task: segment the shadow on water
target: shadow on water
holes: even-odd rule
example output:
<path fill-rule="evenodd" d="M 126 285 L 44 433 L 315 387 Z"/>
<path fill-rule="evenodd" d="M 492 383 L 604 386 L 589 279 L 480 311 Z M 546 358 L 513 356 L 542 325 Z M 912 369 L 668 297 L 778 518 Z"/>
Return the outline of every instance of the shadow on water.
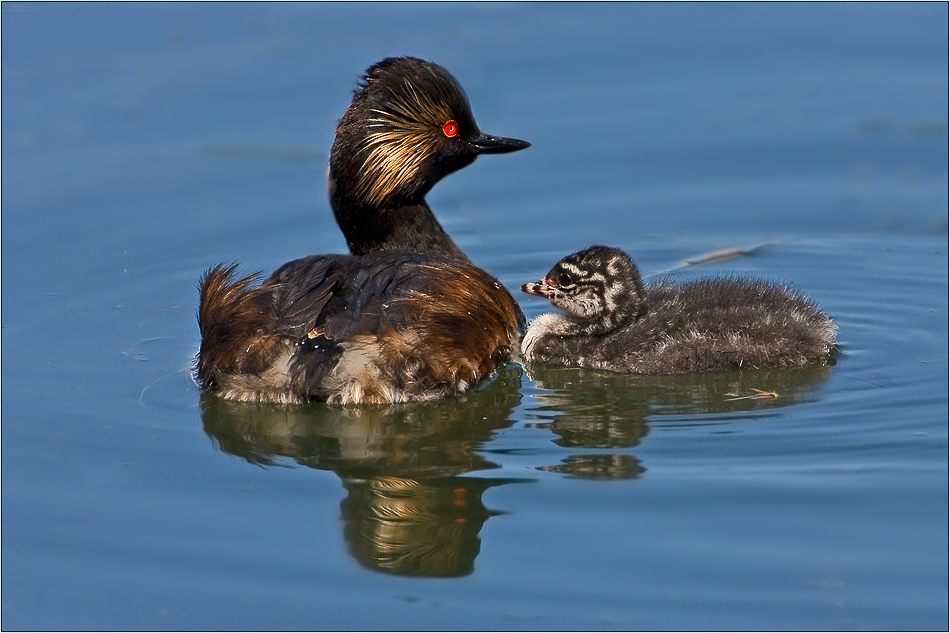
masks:
<path fill-rule="evenodd" d="M 465 473 L 499 467 L 474 452 L 496 431 L 513 425 L 512 413 L 520 401 L 521 367 L 508 366 L 479 390 L 438 402 L 387 406 L 343 407 L 322 405 L 288 406 L 235 403 L 203 395 L 201 405 L 204 429 L 220 450 L 261 466 L 279 465 L 281 457 L 290 458 L 302 466 L 336 472 L 348 494 L 341 504 L 345 541 L 357 562 L 372 570 L 407 576 L 463 576 L 471 573 L 480 548 L 479 532 L 487 519 L 499 513 L 485 508 L 481 495 L 490 487 L 527 480 L 460 476 Z"/>
<path fill-rule="evenodd" d="M 740 415 L 784 407 L 813 399 L 814 390 L 828 379 L 831 369 L 831 364 L 744 371 L 660 376 L 633 375 L 587 369 L 528 365 L 528 376 L 543 393 L 535 395 L 535 411 L 549 414 L 552 421 L 535 424 L 539 428 L 549 428 L 557 437 L 553 443 L 566 448 L 601 449 L 631 448 L 638 446 L 649 430 L 649 423 L 658 423 L 666 416 L 697 416 L 697 419 L 677 419 L 676 423 L 690 425 L 723 423 L 722 417 L 708 418 L 710 414 L 730 413 Z M 623 453 L 577 453 L 567 456 L 559 465 L 539 467 L 543 470 L 557 472 L 584 479 L 627 479 L 639 477 L 646 469 L 636 457 Z M 737 416 L 731 415 L 727 421 L 733 422 Z"/>

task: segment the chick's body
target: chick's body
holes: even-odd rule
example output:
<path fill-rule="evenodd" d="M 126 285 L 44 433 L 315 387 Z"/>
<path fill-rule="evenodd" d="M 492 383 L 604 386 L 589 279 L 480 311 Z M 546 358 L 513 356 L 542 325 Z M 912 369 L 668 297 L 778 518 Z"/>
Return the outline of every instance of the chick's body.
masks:
<path fill-rule="evenodd" d="M 721 278 L 693 281 L 678 285 L 666 280 L 644 286 L 632 261 L 621 250 L 597 246 L 566 257 L 554 267 L 545 280 L 523 286 L 524 291 L 549 298 L 565 314 L 545 314 L 532 321 L 522 343 L 522 352 L 528 361 L 642 374 L 670 374 L 788 366 L 828 360 L 836 342 L 836 326 L 813 302 L 793 290 L 760 280 Z"/>

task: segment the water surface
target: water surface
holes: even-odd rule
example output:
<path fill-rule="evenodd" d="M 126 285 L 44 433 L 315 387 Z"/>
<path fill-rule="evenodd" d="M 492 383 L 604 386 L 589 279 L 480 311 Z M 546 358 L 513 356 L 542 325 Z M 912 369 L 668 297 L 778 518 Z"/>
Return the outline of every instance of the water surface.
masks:
<path fill-rule="evenodd" d="M 2 160 L 2 613 L 4 629 L 937 629 L 947 627 L 948 195 L 946 4 L 525 4 L 2 4 Z M 428 200 L 463 250 L 512 289 L 543 274 L 560 256 L 599 241 L 627 249 L 646 277 L 742 274 L 786 281 L 818 301 L 840 326 L 841 351 L 834 366 L 658 378 L 511 364 L 476 391 L 439 402 L 391 407 L 250 406 L 202 397 L 189 372 L 198 345 L 196 279 L 220 260 L 266 271 L 302 255 L 346 250 L 325 198 L 326 153 L 360 71 L 389 54 L 416 54 L 446 65 L 465 86 L 482 130 L 532 141 L 529 151 L 482 159 L 436 186 Z M 719 249 L 737 249 L 737 257 L 685 264 Z M 539 299 L 522 296 L 529 318 L 548 309 Z"/>

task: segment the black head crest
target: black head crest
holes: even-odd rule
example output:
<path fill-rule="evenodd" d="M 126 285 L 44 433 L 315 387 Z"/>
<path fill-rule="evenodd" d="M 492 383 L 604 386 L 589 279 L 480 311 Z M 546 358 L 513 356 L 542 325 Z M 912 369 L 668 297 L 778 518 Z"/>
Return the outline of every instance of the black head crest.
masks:
<path fill-rule="evenodd" d="M 357 174 L 354 194 L 366 203 L 376 207 L 403 190 L 415 192 L 434 183 L 433 174 L 426 173 L 425 165 L 437 155 L 444 161 L 457 153 L 459 159 L 445 163 L 455 169 L 474 160 L 474 152 L 465 145 L 450 143 L 455 138 L 476 138 L 479 134 L 466 95 L 454 77 L 439 65 L 413 57 L 386 58 L 368 69 L 355 93 L 350 109 L 341 121 L 339 132 L 347 131 L 356 140 L 351 152 Z"/>

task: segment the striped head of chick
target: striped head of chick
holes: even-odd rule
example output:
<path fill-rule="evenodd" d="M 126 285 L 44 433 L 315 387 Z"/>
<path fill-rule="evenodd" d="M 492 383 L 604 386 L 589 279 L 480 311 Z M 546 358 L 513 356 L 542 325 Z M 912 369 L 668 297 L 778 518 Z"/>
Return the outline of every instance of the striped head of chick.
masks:
<path fill-rule="evenodd" d="M 347 194 L 365 205 L 374 207 L 395 206 L 418 201 L 444 176 L 473 162 L 479 154 L 510 152 L 530 146 L 528 142 L 482 134 L 475 121 L 467 98 L 458 81 L 444 68 L 434 63 L 411 57 L 386 58 L 368 69 L 356 91 L 348 109 L 339 122 L 330 160 L 330 187 L 345 189 Z"/>
<path fill-rule="evenodd" d="M 565 257 L 556 264 L 542 280 L 522 285 L 521 290 L 529 294 L 546 298 L 572 321 L 578 324 L 583 332 L 591 334 L 607 333 L 622 324 L 640 317 L 645 312 L 644 297 L 644 288 L 638 269 L 631 259 L 622 250 L 604 246 L 594 246 Z"/>

